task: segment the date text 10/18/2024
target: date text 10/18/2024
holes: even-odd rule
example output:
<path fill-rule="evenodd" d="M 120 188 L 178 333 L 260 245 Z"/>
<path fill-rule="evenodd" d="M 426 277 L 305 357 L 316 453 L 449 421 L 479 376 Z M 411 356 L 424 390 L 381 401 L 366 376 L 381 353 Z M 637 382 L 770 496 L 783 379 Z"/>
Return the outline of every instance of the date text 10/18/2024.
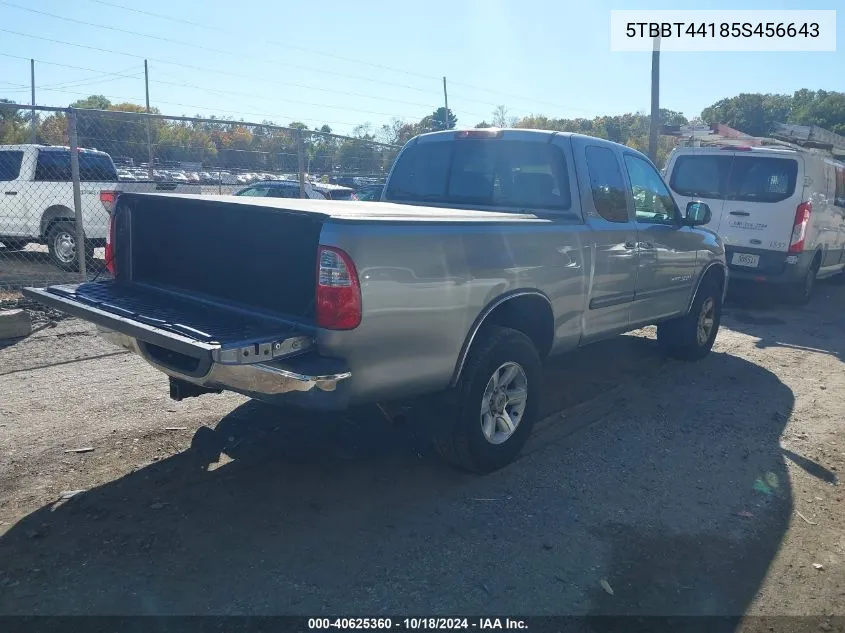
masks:
<path fill-rule="evenodd" d="M 366 630 L 392 630 L 405 631 L 428 630 L 528 630 L 525 620 L 514 618 L 486 617 L 472 618 L 411 617 L 398 619 L 386 618 L 309 618 L 307 625 L 309 630 L 353 629 Z"/>

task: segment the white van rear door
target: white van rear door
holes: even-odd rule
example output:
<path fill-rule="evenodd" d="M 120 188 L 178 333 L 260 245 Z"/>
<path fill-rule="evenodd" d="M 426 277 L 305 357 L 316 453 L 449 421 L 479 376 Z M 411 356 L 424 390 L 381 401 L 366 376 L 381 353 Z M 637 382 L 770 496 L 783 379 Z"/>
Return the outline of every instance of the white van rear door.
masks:
<path fill-rule="evenodd" d="M 717 231 L 727 245 L 737 248 L 743 247 L 781 252 L 788 251 L 797 209 L 803 194 L 803 162 L 798 155 L 767 153 L 752 151 L 736 151 L 733 156 L 721 219 Z M 749 257 L 747 261 L 730 263 L 755 268 L 754 257 Z"/>
<path fill-rule="evenodd" d="M 708 149 L 678 153 L 667 167 L 668 182 L 679 207 L 683 212 L 690 201 L 702 201 L 707 203 L 712 213 L 711 221 L 705 226 L 717 233 L 722 216 L 725 201 L 724 197 L 727 186 L 732 158 L 732 153 Z"/>

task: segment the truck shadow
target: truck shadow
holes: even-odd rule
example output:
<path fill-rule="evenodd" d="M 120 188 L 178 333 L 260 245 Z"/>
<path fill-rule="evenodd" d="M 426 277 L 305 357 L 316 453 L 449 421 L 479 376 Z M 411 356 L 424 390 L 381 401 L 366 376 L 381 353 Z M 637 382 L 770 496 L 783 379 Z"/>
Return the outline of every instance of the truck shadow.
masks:
<path fill-rule="evenodd" d="M 845 287 L 832 280 L 818 281 L 815 295 L 809 304 L 801 307 L 785 305 L 774 298 L 772 294 L 752 287 L 743 295 L 735 297 L 725 308 L 724 324 L 732 330 L 753 336 L 759 339 L 755 344 L 757 348 L 764 349 L 776 347 L 822 353 L 841 360 L 845 354 L 845 322 L 841 316 L 845 311 Z"/>
<path fill-rule="evenodd" d="M 786 529 L 793 503 L 778 437 L 793 407 L 793 394 L 774 374 L 736 357 L 715 353 L 698 364 L 642 361 L 654 355 L 654 341 L 623 337 L 591 348 L 595 376 L 582 376 L 587 351 L 561 358 L 547 369 L 549 386 L 567 392 L 548 407 L 581 402 L 628 379 L 637 365 L 648 390 L 634 389 L 625 405 L 591 426 L 531 452 L 510 467 L 483 478 L 456 473 L 430 458 L 411 433 L 361 411 L 342 417 L 293 416 L 250 401 L 234 410 L 214 428 L 200 428 L 190 449 L 59 503 L 42 507 L 21 520 L 0 539 L 0 614 L 456 614 L 607 614 L 742 613 L 757 592 Z M 613 588 L 613 597 L 602 588 L 601 580 Z"/>

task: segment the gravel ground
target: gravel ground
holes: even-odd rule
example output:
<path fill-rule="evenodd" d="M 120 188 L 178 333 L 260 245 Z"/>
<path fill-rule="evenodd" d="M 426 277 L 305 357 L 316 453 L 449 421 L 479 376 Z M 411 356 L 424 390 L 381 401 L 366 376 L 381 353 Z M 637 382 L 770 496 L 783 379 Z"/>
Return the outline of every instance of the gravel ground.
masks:
<path fill-rule="evenodd" d="M 656 353 L 653 328 L 637 331 L 554 360 L 547 369 L 545 415 L 520 460 L 486 478 L 460 474 L 440 464 L 414 434 L 414 423 L 395 427 L 371 410 L 326 418 L 282 412 L 227 393 L 177 402 L 168 400 L 166 379 L 138 359 L 96 338 L 87 323 L 41 317 L 36 334 L 0 349 L 0 614 L 484 614 L 801 615 L 818 617 L 820 630 L 833 630 L 826 617 L 845 614 L 845 506 L 837 479 L 845 466 L 843 375 L 845 288 L 821 283 L 817 299 L 803 310 L 749 301 L 729 306 L 713 354 L 698 364 L 662 360 Z"/>

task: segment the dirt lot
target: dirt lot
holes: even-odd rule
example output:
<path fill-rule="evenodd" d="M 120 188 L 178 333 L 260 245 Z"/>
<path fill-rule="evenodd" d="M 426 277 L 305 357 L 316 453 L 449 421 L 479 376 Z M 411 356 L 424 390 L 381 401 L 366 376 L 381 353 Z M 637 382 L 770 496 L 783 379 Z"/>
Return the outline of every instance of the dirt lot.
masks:
<path fill-rule="evenodd" d="M 749 299 L 729 307 L 713 354 L 697 365 L 663 360 L 657 355 L 652 330 L 639 331 L 555 360 L 548 368 L 546 415 L 518 463 L 487 477 L 466 476 L 440 465 L 410 428 L 392 426 L 371 410 L 324 419 L 281 412 L 232 395 L 207 396 L 178 403 L 169 400 L 163 375 L 95 337 L 86 323 L 40 320 L 35 334 L 0 351 L 0 614 L 457 614 L 660 614 L 845 615 L 845 506 L 837 479 L 844 468 L 845 288 L 824 283 L 809 308 L 768 307 Z"/>

